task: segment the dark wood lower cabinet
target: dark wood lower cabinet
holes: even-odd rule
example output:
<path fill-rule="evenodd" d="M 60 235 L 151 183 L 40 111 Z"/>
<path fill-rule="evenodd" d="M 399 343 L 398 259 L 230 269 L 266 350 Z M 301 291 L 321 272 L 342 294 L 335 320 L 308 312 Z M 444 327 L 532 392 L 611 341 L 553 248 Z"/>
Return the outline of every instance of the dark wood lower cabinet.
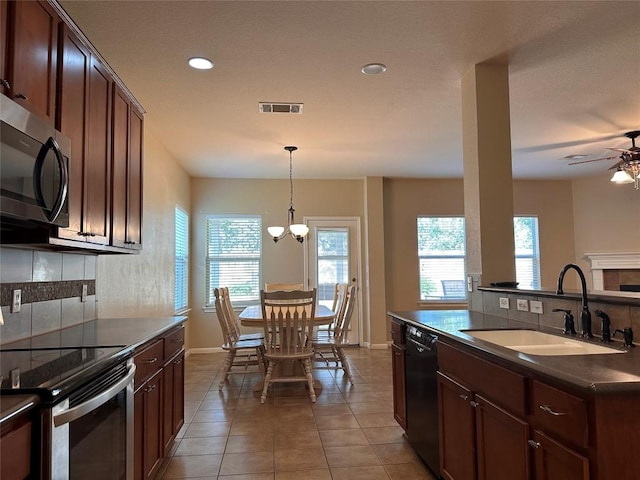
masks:
<path fill-rule="evenodd" d="M 534 431 L 532 444 L 534 452 L 535 466 L 535 480 L 589 480 L 589 462 L 587 458 L 567 448 L 538 431 Z"/>
<path fill-rule="evenodd" d="M 397 423 L 404 429 L 406 429 L 406 402 L 405 367 L 405 352 L 403 347 L 393 344 L 392 347 L 392 361 L 393 383 L 393 389 L 394 395 L 393 400 L 394 412 L 394 417 Z"/>
<path fill-rule="evenodd" d="M 178 432 L 184 423 L 184 326 L 179 326 L 160 336 L 151 340 L 141 347 L 134 357 L 137 369 L 134 399 L 134 479 L 139 480 L 151 479 L 156 475 L 163 460 L 169 452 Z"/>
<path fill-rule="evenodd" d="M 31 461 L 32 439 L 32 423 L 28 415 L 25 414 L 7 422 L 7 425 L 2 425 L 2 433 L 0 437 L 0 477 L 4 480 L 22 480 L 32 478 Z"/>

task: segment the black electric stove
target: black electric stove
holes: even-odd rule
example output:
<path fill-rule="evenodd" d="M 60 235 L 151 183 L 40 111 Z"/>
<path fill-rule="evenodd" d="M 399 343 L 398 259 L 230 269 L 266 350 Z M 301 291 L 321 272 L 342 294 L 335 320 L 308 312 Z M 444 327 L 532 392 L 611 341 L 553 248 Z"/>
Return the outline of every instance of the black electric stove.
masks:
<path fill-rule="evenodd" d="M 119 364 L 123 363 L 132 354 L 120 347 L 31 348 L 21 348 L 14 346 L 9 348 L 3 347 L 0 351 L 0 373 L 1 377 L 0 394 L 38 394 L 43 404 L 54 404 L 80 388 L 102 373 Z"/>

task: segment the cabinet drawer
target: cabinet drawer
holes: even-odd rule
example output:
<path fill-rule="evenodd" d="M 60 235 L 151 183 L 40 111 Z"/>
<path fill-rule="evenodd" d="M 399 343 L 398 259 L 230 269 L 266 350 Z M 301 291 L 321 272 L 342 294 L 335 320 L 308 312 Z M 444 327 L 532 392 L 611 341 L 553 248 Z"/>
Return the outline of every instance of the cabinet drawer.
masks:
<path fill-rule="evenodd" d="M 30 421 L 2 436 L 0 440 L 0 477 L 8 480 L 29 478 L 30 472 L 31 434 L 32 424 Z"/>
<path fill-rule="evenodd" d="M 472 390 L 483 395 L 498 405 L 521 417 L 526 416 L 526 378 L 498 365 L 462 351 L 440 341 L 437 346 L 439 370 L 456 379 Z"/>
<path fill-rule="evenodd" d="M 397 322 L 392 319 L 391 322 L 391 333 L 393 344 L 400 346 L 405 346 L 405 329 L 403 324 Z"/>
<path fill-rule="evenodd" d="M 536 428 L 578 447 L 588 447 L 588 432 L 587 401 L 540 382 L 534 380 L 532 384 L 532 412 L 535 420 Z"/>
<path fill-rule="evenodd" d="M 161 339 L 156 341 L 134 356 L 134 361 L 136 366 L 135 381 L 135 389 L 155 372 L 161 368 L 164 360 L 163 352 L 163 348 L 164 341 Z"/>
<path fill-rule="evenodd" d="M 164 357 L 167 361 L 183 348 L 184 342 L 184 333 L 185 329 L 184 326 L 181 326 L 173 330 L 172 330 L 164 336 Z"/>

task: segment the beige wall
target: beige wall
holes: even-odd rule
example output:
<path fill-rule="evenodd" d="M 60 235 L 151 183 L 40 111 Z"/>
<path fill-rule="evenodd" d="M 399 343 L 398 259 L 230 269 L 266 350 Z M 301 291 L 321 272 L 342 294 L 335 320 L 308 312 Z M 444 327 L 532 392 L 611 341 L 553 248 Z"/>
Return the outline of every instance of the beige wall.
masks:
<path fill-rule="evenodd" d="M 174 261 L 175 243 L 174 214 L 176 205 L 180 205 L 188 211 L 190 204 L 190 178 L 147 127 L 144 140 L 143 221 L 143 249 L 139 255 L 98 255 L 96 278 L 97 314 L 100 318 L 156 316 L 174 315 Z"/>
<path fill-rule="evenodd" d="M 385 179 L 385 228 L 387 309 L 397 311 L 419 309 L 419 295 L 416 218 L 420 215 L 464 215 L 463 180 Z M 537 215 L 539 219 L 541 266 L 541 282 L 544 287 L 553 288 L 560 268 L 575 257 L 572 243 L 573 231 L 571 219 L 572 211 L 571 182 L 562 181 L 515 181 L 514 186 L 514 214 L 519 215 Z"/>
<path fill-rule="evenodd" d="M 640 191 L 635 190 L 632 185 L 617 185 L 610 182 L 610 172 L 605 175 L 590 177 L 573 181 L 573 217 L 575 232 L 575 252 L 576 262 L 587 273 L 590 268 L 590 262 L 584 258 L 585 253 L 640 252 Z M 593 281 L 590 275 L 586 275 L 590 289 Z"/>
<path fill-rule="evenodd" d="M 193 178 L 191 183 L 192 233 L 191 244 L 191 282 L 190 299 L 192 310 L 190 317 L 192 348 L 219 347 L 223 341 L 214 311 L 202 311 L 205 304 L 205 216 L 211 214 L 246 214 L 261 215 L 264 229 L 263 244 L 263 281 L 294 283 L 304 282 L 304 246 L 291 238 L 284 238 L 276 244 L 267 237 L 266 227 L 270 225 L 286 225 L 289 200 L 289 180 Z M 363 217 L 363 185 L 361 180 L 294 180 L 294 203 L 297 221 L 302 221 L 305 216 L 352 216 Z"/>

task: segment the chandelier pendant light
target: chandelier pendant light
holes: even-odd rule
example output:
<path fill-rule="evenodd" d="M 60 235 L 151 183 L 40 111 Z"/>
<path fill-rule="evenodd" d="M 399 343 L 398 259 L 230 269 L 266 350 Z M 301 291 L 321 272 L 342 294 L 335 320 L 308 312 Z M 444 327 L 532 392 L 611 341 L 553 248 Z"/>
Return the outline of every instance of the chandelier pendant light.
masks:
<path fill-rule="evenodd" d="M 302 243 L 309 230 L 308 226 L 304 224 L 296 224 L 294 216 L 296 211 L 293 207 L 293 191 L 292 168 L 292 152 L 297 150 L 297 146 L 286 146 L 283 148 L 289 152 L 289 172 L 290 194 L 290 200 L 288 212 L 288 224 L 287 228 L 280 226 L 271 226 L 266 229 L 276 243 L 288 234 L 289 234 L 299 242 Z"/>

